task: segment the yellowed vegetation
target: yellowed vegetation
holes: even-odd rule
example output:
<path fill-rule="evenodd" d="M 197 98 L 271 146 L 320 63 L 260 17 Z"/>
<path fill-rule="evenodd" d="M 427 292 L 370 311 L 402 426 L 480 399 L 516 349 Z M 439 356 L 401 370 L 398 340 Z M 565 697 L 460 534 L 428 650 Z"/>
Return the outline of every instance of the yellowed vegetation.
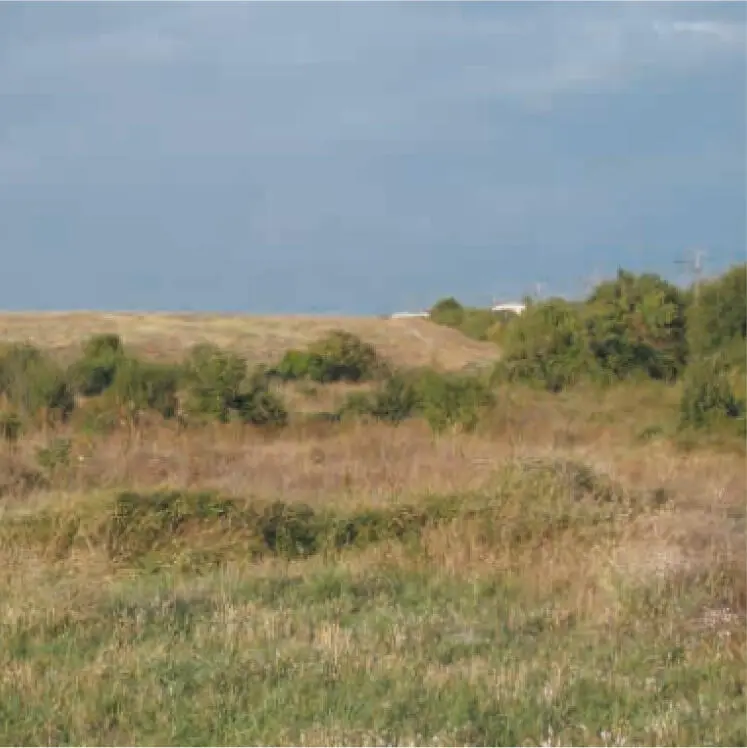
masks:
<path fill-rule="evenodd" d="M 90 435 L 74 424 L 26 435 L 0 459 L 3 495 L 0 499 L 0 743 L 315 744 L 542 745 L 745 744 L 745 496 L 747 492 L 744 444 L 696 444 L 687 452 L 667 434 L 680 395 L 676 388 L 646 383 L 552 395 L 512 386 L 498 392 L 498 404 L 474 434 L 434 434 L 416 419 L 400 425 L 299 423 L 277 433 L 235 424 L 180 429 L 172 423 L 144 419 L 137 429 Z M 318 514 L 362 522 L 372 513 L 424 508 L 437 496 L 455 511 L 400 535 L 334 547 L 320 546 L 306 557 L 246 556 L 240 531 L 194 516 L 174 531 L 179 546 L 162 545 L 133 562 L 112 557 L 105 544 L 116 495 L 127 488 L 147 496 L 156 490 L 212 491 L 221 497 L 309 506 Z M 154 355 L 170 356 L 203 338 L 261 358 L 308 341 L 341 322 L 273 321 L 177 317 L 135 318 L 68 315 L 43 328 L 39 317 L 2 318 L 7 334 L 65 348 L 91 333 L 109 329 Z M 451 341 L 450 331 L 417 323 L 364 320 L 343 325 L 403 363 L 429 362 L 429 354 L 406 329 L 416 325 L 436 341 Z M 62 436 L 71 439 L 71 462 L 37 486 L 22 477 L 36 470 L 37 449 Z M 296 385 L 288 390 L 294 407 L 323 410 L 351 388 Z M 441 354 L 443 366 L 463 366 L 493 349 L 462 340 Z"/>
<path fill-rule="evenodd" d="M 80 313 L 7 313 L 0 315 L 0 340 L 30 342 L 40 347 L 51 348 L 70 355 L 78 354 L 80 343 L 92 335 L 99 333 L 118 333 L 127 347 L 151 358 L 180 359 L 188 348 L 198 343 L 207 342 L 237 351 L 252 361 L 272 361 L 280 358 L 287 349 L 306 346 L 322 337 L 331 330 L 342 329 L 357 335 L 377 348 L 380 353 L 397 365 L 408 366 L 430 365 L 455 370 L 472 363 L 489 363 L 498 357 L 495 345 L 470 340 L 456 331 L 419 319 L 394 319 L 285 316 L 265 317 L 193 314 Z"/>

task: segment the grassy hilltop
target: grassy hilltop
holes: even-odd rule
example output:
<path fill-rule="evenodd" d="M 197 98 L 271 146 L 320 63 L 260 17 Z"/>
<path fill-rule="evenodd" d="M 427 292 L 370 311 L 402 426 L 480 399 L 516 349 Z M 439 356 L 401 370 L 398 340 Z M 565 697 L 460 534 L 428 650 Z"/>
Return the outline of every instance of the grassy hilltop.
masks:
<path fill-rule="evenodd" d="M 495 360 L 497 350 L 490 344 L 469 339 L 447 328 L 432 325 L 421 319 L 395 319 L 319 317 L 303 316 L 269 317 L 233 315 L 183 314 L 154 313 L 150 314 L 78 312 L 74 313 L 32 313 L 0 314 L 0 340 L 26 342 L 55 350 L 68 357 L 77 354 L 82 341 L 94 334 L 113 333 L 120 335 L 133 350 L 151 358 L 172 359 L 181 357 L 194 344 L 205 342 L 237 351 L 252 361 L 267 361 L 294 347 L 306 345 L 333 329 L 344 329 L 372 343 L 382 355 L 403 366 L 435 365 L 450 369 L 459 369 L 469 363 Z"/>
<path fill-rule="evenodd" d="M 516 319 L 496 319 L 446 301 L 432 320 L 253 319 L 166 315 L 2 315 L 0 323 L 0 496 L 0 744 L 200 744 L 745 745 L 746 567 L 743 310 L 729 318 L 724 301 L 742 269 L 703 288 L 697 303 L 645 277 L 619 276 L 578 306 L 551 299 Z"/>

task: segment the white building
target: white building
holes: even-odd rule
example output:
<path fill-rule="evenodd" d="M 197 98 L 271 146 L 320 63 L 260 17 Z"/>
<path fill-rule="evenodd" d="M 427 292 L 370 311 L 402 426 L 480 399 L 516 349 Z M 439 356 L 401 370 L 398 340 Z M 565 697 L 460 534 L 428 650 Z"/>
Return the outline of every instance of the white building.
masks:
<path fill-rule="evenodd" d="M 419 312 L 400 312 L 391 314 L 391 319 L 412 318 L 430 318 L 430 312 L 426 311 Z"/>
<path fill-rule="evenodd" d="M 494 312 L 499 312 L 508 311 L 514 313 L 518 315 L 522 314 L 526 310 L 526 305 L 522 303 L 506 303 L 494 305 L 490 310 Z"/>

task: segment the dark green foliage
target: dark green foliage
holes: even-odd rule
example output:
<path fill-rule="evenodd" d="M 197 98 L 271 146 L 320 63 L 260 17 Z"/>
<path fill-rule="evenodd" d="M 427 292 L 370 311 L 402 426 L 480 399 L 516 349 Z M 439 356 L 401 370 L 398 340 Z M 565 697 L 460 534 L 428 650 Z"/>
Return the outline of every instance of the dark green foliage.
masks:
<path fill-rule="evenodd" d="M 146 410 L 152 410 L 159 413 L 165 418 L 175 417 L 178 407 L 177 395 L 180 379 L 180 370 L 173 366 L 141 361 L 131 358 L 123 358 L 117 366 L 116 374 L 111 386 L 111 395 L 118 406 L 131 416 Z"/>
<path fill-rule="evenodd" d="M 701 428 L 728 419 L 740 419 L 744 422 L 745 403 L 737 398 L 731 384 L 729 367 L 723 355 L 718 354 L 697 359 L 689 364 L 685 377 L 680 409 L 680 425 Z"/>
<path fill-rule="evenodd" d="M 92 337 L 84 344 L 82 357 L 70 367 L 69 376 L 70 381 L 75 390 L 85 396 L 95 396 L 103 393 L 112 385 L 116 376 L 118 366 L 125 358 L 122 342 L 119 336 L 114 334 L 100 334 Z"/>
<path fill-rule="evenodd" d="M 387 378 L 374 392 L 360 393 L 351 393 L 346 399 L 339 412 L 340 417 L 369 417 L 373 419 L 396 424 L 420 414 L 422 409 L 422 403 L 421 396 L 417 388 L 415 378 L 401 373 L 397 373 Z"/>
<path fill-rule="evenodd" d="M 308 555 L 316 551 L 319 545 L 321 524 L 313 509 L 307 505 L 298 503 L 290 504 L 278 501 L 265 508 L 258 517 L 258 523 L 261 535 L 268 549 L 272 552 L 286 556 Z"/>
<path fill-rule="evenodd" d="M 75 406 L 74 396 L 63 371 L 57 364 L 34 347 L 27 345 L 13 345 L 0 354 L 0 395 L 6 399 L 21 416 L 32 416 L 42 413 L 48 418 L 65 420 L 69 415 Z"/>
<path fill-rule="evenodd" d="M 570 386 L 582 378 L 590 375 L 596 368 L 588 347 L 586 330 L 579 306 L 561 299 L 551 299 L 543 303 L 533 305 L 507 327 L 503 343 L 504 355 L 495 372 L 496 379 L 518 380 L 537 384 L 551 391 L 559 391 Z"/>
<path fill-rule="evenodd" d="M 726 352 L 732 362 L 744 368 L 746 355 L 745 347 L 747 336 L 747 264 L 742 264 L 732 268 L 719 278 L 702 284 L 696 303 L 694 297 L 690 307 L 688 317 L 688 324 L 691 329 L 691 352 L 695 355 L 705 355 L 720 351 Z"/>
<path fill-rule="evenodd" d="M 506 316 L 487 309 L 462 306 L 453 296 L 439 301 L 430 309 L 430 320 L 437 324 L 453 328 L 461 332 L 468 337 L 476 340 L 496 342 L 500 327 L 505 324 L 507 320 Z M 496 323 L 501 323 L 497 328 Z"/>
<path fill-rule="evenodd" d="M 242 386 L 247 374 L 246 363 L 241 357 L 208 344 L 203 344 L 195 347 L 191 352 L 186 365 L 186 377 L 189 395 L 188 402 L 189 411 L 214 418 L 222 422 L 228 422 L 231 410 L 235 408 Z"/>
<path fill-rule="evenodd" d="M 617 279 L 599 284 L 585 304 L 584 316 L 588 337 L 588 345 L 601 370 L 613 378 L 622 379 L 639 372 L 654 379 L 673 380 L 681 371 L 685 364 L 687 351 L 686 330 L 686 311 L 684 297 L 679 289 L 653 274 L 635 275 L 619 269 Z"/>
<path fill-rule="evenodd" d="M 386 380 L 380 388 L 373 395 L 371 406 L 371 413 L 376 419 L 392 423 L 398 423 L 416 415 L 421 407 L 421 395 L 415 383 L 402 374 L 395 374 Z"/>
<path fill-rule="evenodd" d="M 474 376 L 447 374 L 427 370 L 397 373 L 388 378 L 372 393 L 354 393 L 348 397 L 341 410 L 341 415 L 366 416 L 385 422 L 398 423 L 415 416 L 423 416 L 436 433 L 450 426 L 459 426 L 467 430 L 473 430 L 478 422 L 480 414 L 494 403 L 494 397 L 488 386 L 479 378 Z"/>
<path fill-rule="evenodd" d="M 189 565 L 197 570 L 210 562 L 220 563 L 239 558 L 256 559 L 269 556 L 300 557 L 389 540 L 417 540 L 424 529 L 460 519 L 479 522 L 487 537 L 503 546 L 515 543 L 543 542 L 573 526 L 580 528 L 597 527 L 612 520 L 622 505 L 628 511 L 646 511 L 663 498 L 645 493 L 628 493 L 609 479 L 577 463 L 538 461 L 526 465 L 519 463 L 506 465 L 501 480 L 502 489 L 484 494 L 439 495 L 421 499 L 417 503 L 351 509 L 319 508 L 295 502 L 267 501 L 251 498 L 227 498 L 210 492 L 158 491 L 151 493 L 121 492 L 103 517 L 89 518 L 44 512 L 9 520 L 4 526 L 5 538 L 47 546 L 60 535 L 60 528 L 75 528 L 64 536 L 68 553 L 77 543 L 88 548 L 104 547 L 112 560 L 152 569 L 164 564 Z M 525 507 L 506 528 L 498 521 L 507 503 Z"/>
<path fill-rule="evenodd" d="M 465 312 L 465 308 L 453 297 L 449 297 L 436 302 L 430 311 L 430 320 L 438 324 L 455 328 L 459 328 L 464 320 Z"/>
<path fill-rule="evenodd" d="M 523 314 L 507 326 L 503 340 L 504 358 L 495 371 L 497 378 L 522 380 L 539 383 L 551 391 L 560 391 L 583 379 L 608 382 L 638 376 L 671 381 L 683 371 L 687 356 L 686 296 L 677 288 L 653 274 L 636 275 L 620 270 L 614 280 L 600 284 L 582 305 L 559 299 L 529 305 Z"/>
<path fill-rule="evenodd" d="M 353 334 L 343 331 L 337 330 L 331 332 L 328 336 L 311 344 L 306 351 L 291 350 L 286 353 L 280 362 L 270 373 L 274 376 L 286 380 L 309 379 L 318 383 L 340 382 L 358 382 L 371 379 L 379 372 L 380 368 L 375 349 Z"/>
<path fill-rule="evenodd" d="M 116 373 L 116 362 L 110 359 L 104 360 L 97 360 L 79 359 L 70 368 L 70 381 L 75 391 L 87 397 L 99 395 L 111 386 Z"/>
<path fill-rule="evenodd" d="M 174 491 L 143 494 L 128 492 L 119 495 L 110 518 L 103 529 L 107 550 L 113 561 L 142 562 L 153 552 L 169 555 L 178 555 L 179 550 L 189 545 L 190 531 L 209 531 L 212 545 L 219 554 L 227 551 L 257 557 L 272 555 L 287 557 L 307 556 L 329 549 L 339 549 L 353 545 L 364 545 L 390 538 L 402 539 L 417 535 L 425 526 L 454 519 L 465 509 L 463 498 L 437 499 L 419 506 L 400 506 L 390 509 L 368 509 L 350 514 L 316 510 L 302 503 L 247 501 L 223 498 L 207 492 L 195 493 Z"/>
<path fill-rule="evenodd" d="M 294 349 L 290 349 L 285 354 L 277 366 L 272 370 L 272 374 L 284 381 L 291 381 L 308 378 L 318 382 L 319 376 L 317 373 L 322 371 L 322 363 L 318 356 L 314 356 L 307 351 L 301 351 Z"/>
<path fill-rule="evenodd" d="M 370 379 L 375 375 L 377 366 L 377 355 L 374 348 L 353 334 L 337 329 L 324 338 L 312 344 L 309 349 L 310 354 L 319 358 L 323 364 L 321 374 L 315 381 L 330 382 L 344 381 L 351 382 L 357 382 Z"/>
<path fill-rule="evenodd" d="M 108 356 L 121 355 L 125 352 L 122 341 L 119 335 L 111 333 L 95 334 L 84 344 L 83 351 L 84 357 L 92 359 Z"/>
<path fill-rule="evenodd" d="M 284 426 L 288 421 L 288 412 L 280 396 L 269 389 L 268 380 L 264 372 L 259 372 L 247 378 L 233 404 L 236 415 L 242 422 L 259 426 Z"/>
<path fill-rule="evenodd" d="M 498 316 L 488 309 L 467 309 L 461 325 L 457 328 L 466 336 L 475 340 L 482 341 L 489 341 L 493 342 L 494 338 L 491 332 L 495 330 L 496 323 L 498 322 Z"/>
<path fill-rule="evenodd" d="M 420 403 L 421 412 L 435 432 L 439 432 L 449 427 L 458 426 L 465 430 L 470 431 L 476 428 L 481 412 L 494 404 L 494 397 L 490 389 L 477 377 L 453 375 L 443 375 L 436 372 L 425 372 L 416 385 Z"/>
<path fill-rule="evenodd" d="M 287 412 L 279 396 L 269 390 L 268 379 L 265 371 L 258 371 L 253 376 L 248 375 L 245 361 L 237 355 L 210 345 L 202 345 L 193 349 L 186 368 L 186 379 L 188 391 L 188 408 L 191 412 L 216 419 L 224 423 L 234 418 L 256 425 L 284 425 L 287 420 Z"/>

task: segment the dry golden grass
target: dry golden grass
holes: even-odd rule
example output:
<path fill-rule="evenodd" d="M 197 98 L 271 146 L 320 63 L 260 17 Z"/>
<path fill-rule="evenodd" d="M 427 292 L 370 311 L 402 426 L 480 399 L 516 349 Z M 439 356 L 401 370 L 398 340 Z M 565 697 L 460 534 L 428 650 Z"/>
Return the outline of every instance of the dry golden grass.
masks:
<path fill-rule="evenodd" d="M 745 552 L 745 453 L 743 443 L 700 445 L 686 452 L 668 435 L 679 391 L 652 384 L 551 395 L 513 386 L 498 392 L 498 404 L 476 433 L 433 436 L 425 424 L 299 423 L 274 433 L 234 424 L 186 428 L 147 419 L 135 430 L 89 435 L 76 422 L 53 432 L 25 434 L 14 452 L 0 455 L 0 680 L 0 743 L 197 744 L 545 745 L 744 744 L 747 575 Z M 164 546 L 129 562 L 111 555 L 100 527 L 110 527 L 115 495 L 126 488 L 150 493 L 165 488 L 191 492 L 208 488 L 228 497 L 311 505 L 317 513 L 347 519 L 428 506 L 435 495 L 457 507 L 455 515 L 427 523 L 411 535 L 327 548 L 298 559 L 270 553 L 252 561 L 240 535 L 232 546 L 221 528 L 193 517 L 180 531 L 182 546 Z M 65 348 L 91 332 L 112 329 L 136 347 L 163 346 L 159 354 L 172 356 L 202 336 L 247 353 L 270 351 L 280 335 L 317 337 L 302 325 L 253 337 L 224 319 L 192 325 L 175 318 L 76 327 L 66 338 L 59 320 L 45 332 L 31 316 L 15 327 L 17 336 Z M 353 387 L 293 385 L 285 390 L 293 410 L 333 410 Z M 59 435 L 72 439 L 72 460 L 36 488 L 18 477 L 40 471 L 36 451 Z M 449 364 L 470 358 L 468 340 Z M 389 355 L 412 348 L 390 339 Z M 207 559 L 228 547 L 218 566 Z M 373 334 L 346 326 L 376 344 Z"/>
<path fill-rule="evenodd" d="M 376 347 L 380 354 L 397 365 L 410 366 L 431 365 L 451 370 L 460 369 L 469 364 L 494 361 L 498 355 L 495 345 L 470 340 L 458 332 L 420 319 L 381 319 L 366 317 L 243 316 L 194 314 L 142 314 L 81 312 L 77 313 L 4 313 L 0 315 L 0 340 L 30 342 L 41 347 L 55 349 L 63 355 L 72 356 L 78 353 L 80 343 L 94 333 L 116 333 L 136 352 L 154 359 L 178 359 L 195 343 L 208 342 L 237 351 L 252 361 L 275 361 L 289 348 L 303 347 L 334 329 L 342 329 L 355 334 Z"/>

